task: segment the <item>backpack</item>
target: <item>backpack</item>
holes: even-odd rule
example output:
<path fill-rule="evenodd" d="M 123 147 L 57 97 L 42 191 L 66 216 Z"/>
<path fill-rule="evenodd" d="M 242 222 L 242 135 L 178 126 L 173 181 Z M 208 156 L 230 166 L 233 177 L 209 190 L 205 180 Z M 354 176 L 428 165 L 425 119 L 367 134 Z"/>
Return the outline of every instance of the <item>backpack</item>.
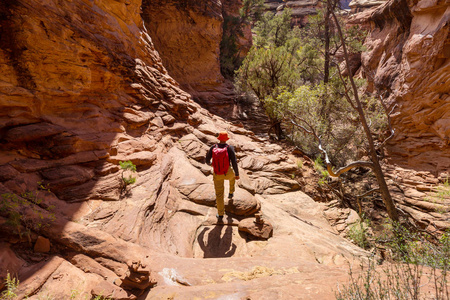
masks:
<path fill-rule="evenodd" d="M 215 175 L 225 175 L 228 171 L 230 163 L 229 159 L 228 150 L 228 145 L 227 145 L 223 148 L 219 148 L 217 144 L 216 144 L 212 150 L 212 163 Z"/>

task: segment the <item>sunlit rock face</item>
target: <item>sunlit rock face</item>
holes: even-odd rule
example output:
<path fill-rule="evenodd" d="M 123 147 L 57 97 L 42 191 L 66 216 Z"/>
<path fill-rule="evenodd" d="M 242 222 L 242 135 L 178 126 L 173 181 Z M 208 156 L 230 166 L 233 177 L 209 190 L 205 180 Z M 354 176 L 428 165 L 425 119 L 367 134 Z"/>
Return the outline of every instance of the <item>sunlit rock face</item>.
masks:
<path fill-rule="evenodd" d="M 450 54 L 449 23 L 450 9 L 446 1 L 389 1 L 377 8 L 355 15 L 351 21 L 368 25 L 369 33 L 365 43 L 367 50 L 362 56 L 362 64 L 363 76 L 367 78 L 372 87 L 379 92 L 390 107 L 395 107 L 391 115 L 393 128 L 396 130 L 394 138 L 389 142 L 389 149 L 393 162 L 420 170 L 425 170 L 437 173 L 450 170 L 450 98 L 449 94 L 450 84 Z"/>
<path fill-rule="evenodd" d="M 143 16 L 145 25 L 153 39 L 154 44 L 171 76 L 177 80 L 184 89 L 192 93 L 204 90 L 222 84 L 224 79 L 220 72 L 219 55 L 219 48 L 222 35 L 222 26 L 223 22 L 221 1 L 208 1 L 204 0 L 196 1 L 173 0 L 169 1 L 144 1 L 143 8 Z"/>
<path fill-rule="evenodd" d="M 380 5 L 385 3 L 388 0 L 351 0 L 348 5 L 352 12 L 360 12 Z"/>
<path fill-rule="evenodd" d="M 220 45 L 223 34 L 224 16 L 238 16 L 241 0 L 225 1 L 191 1 L 173 0 L 171 1 L 144 1 L 142 8 L 142 16 L 156 48 L 160 54 L 163 62 L 169 73 L 180 85 L 182 89 L 188 92 L 196 102 L 218 115 L 229 118 L 233 113 L 234 101 L 236 96 L 231 82 L 224 79 L 220 67 Z M 245 55 L 251 46 L 251 33 L 249 25 L 243 27 L 244 37 L 237 40 L 241 55 Z"/>

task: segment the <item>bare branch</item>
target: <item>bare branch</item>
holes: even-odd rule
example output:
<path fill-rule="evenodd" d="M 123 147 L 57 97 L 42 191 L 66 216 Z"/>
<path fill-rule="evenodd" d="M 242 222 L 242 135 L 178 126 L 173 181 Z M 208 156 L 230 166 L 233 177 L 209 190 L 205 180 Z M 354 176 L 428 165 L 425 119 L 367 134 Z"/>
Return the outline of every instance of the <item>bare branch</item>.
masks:
<path fill-rule="evenodd" d="M 292 124 L 297 127 L 301 129 L 307 133 L 312 135 L 316 137 L 317 139 L 317 136 L 313 130 L 313 129 L 310 128 L 309 130 L 302 125 L 301 125 L 296 122 L 292 120 L 290 120 L 291 124 Z M 307 122 L 301 119 L 301 120 L 307 124 L 308 124 Z"/>
<path fill-rule="evenodd" d="M 346 166 L 339 169 L 334 172 L 332 169 L 332 165 L 329 163 L 327 163 L 327 170 L 330 176 L 334 177 L 338 177 L 344 173 L 354 168 L 361 167 L 367 167 L 373 169 L 373 164 L 372 162 L 364 161 L 358 161 L 350 163 Z"/>
<path fill-rule="evenodd" d="M 357 198 L 362 198 L 367 196 L 375 192 L 380 192 L 380 189 L 378 188 L 374 189 L 372 189 L 368 191 L 363 194 L 359 195 L 357 195 Z"/>
<path fill-rule="evenodd" d="M 314 138 L 318 141 L 319 145 L 318 146 L 319 150 L 323 153 L 325 157 L 325 161 L 329 175 L 332 177 L 338 177 L 344 173 L 354 168 L 361 167 L 367 167 L 373 169 L 373 164 L 372 162 L 364 161 L 359 161 L 353 162 L 344 167 L 340 168 L 335 173 L 332 168 L 333 167 L 329 158 L 328 154 L 324 148 L 323 149 L 322 142 L 320 136 L 317 135 L 312 128 L 309 130 L 304 126 L 292 120 L 289 121 L 295 126 L 301 129 L 305 132 L 314 136 Z M 308 123 L 304 121 L 306 124 Z"/>
<path fill-rule="evenodd" d="M 377 148 L 380 149 L 391 139 L 392 139 L 395 134 L 395 130 L 393 129 L 390 131 L 391 133 L 383 142 L 379 144 Z"/>

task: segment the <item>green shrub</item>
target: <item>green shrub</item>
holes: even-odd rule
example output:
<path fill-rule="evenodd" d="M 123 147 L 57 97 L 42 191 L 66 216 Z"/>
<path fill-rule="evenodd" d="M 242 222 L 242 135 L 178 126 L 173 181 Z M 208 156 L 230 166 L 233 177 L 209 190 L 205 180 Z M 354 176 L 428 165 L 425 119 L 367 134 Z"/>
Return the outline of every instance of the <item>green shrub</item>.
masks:
<path fill-rule="evenodd" d="M 0 210 L 0 215 L 4 216 L 7 220 L 7 224 L 14 228 L 14 229 L 21 239 L 25 232 L 30 242 L 30 237 L 31 231 L 38 231 L 44 227 L 48 227 L 55 221 L 56 217 L 53 211 L 54 207 L 53 205 L 47 205 L 39 196 L 39 191 L 27 191 L 19 195 L 12 193 L 5 193 L 1 195 Z M 38 219 L 31 217 L 23 211 L 30 209 L 32 213 L 38 216 Z"/>
<path fill-rule="evenodd" d="M 351 266 L 349 272 L 350 280 L 348 284 L 337 288 L 336 299 L 362 299 L 366 300 L 385 299 L 450 299 L 448 283 L 448 275 L 450 263 L 450 235 L 447 231 L 438 241 L 433 240 L 432 236 L 426 234 L 413 232 L 397 224 L 393 224 L 390 228 L 392 232 L 382 238 L 388 241 L 386 245 L 392 253 L 394 261 L 383 266 L 377 268 L 373 256 L 366 265 L 360 264 L 360 271 L 357 276 Z M 428 289 L 424 291 L 424 286 L 428 284 Z"/>
<path fill-rule="evenodd" d="M 13 277 L 12 278 L 10 274 L 8 271 L 5 281 L 5 285 L 6 289 L 0 294 L 0 299 L 5 300 L 10 299 L 14 299 L 17 297 L 16 293 L 15 293 L 19 285 L 19 280 Z"/>
<path fill-rule="evenodd" d="M 349 230 L 347 234 L 348 238 L 351 240 L 360 247 L 364 249 L 368 248 L 370 244 L 368 239 L 368 235 L 369 221 L 367 220 L 363 220 L 357 222 L 350 227 Z"/>
<path fill-rule="evenodd" d="M 119 164 L 122 170 L 121 176 L 123 184 L 122 189 L 125 190 L 126 190 L 127 186 L 128 186 L 135 183 L 136 182 L 136 178 L 130 174 L 131 175 L 125 176 L 125 172 L 128 171 L 132 173 L 135 173 L 136 171 L 136 165 L 135 165 L 130 161 L 119 161 Z"/>

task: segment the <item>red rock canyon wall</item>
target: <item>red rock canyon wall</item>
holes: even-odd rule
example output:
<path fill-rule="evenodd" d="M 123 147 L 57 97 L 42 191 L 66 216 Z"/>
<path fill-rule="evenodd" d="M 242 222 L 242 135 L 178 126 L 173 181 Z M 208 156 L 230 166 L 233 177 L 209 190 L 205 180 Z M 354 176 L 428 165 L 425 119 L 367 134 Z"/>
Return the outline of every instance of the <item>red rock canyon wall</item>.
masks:
<path fill-rule="evenodd" d="M 389 144 L 389 150 L 392 157 L 392 161 L 402 166 L 438 173 L 450 170 L 450 39 L 449 35 L 450 21 L 450 5 L 445 1 L 419 1 L 391 0 L 377 8 L 357 15 L 352 22 L 366 23 L 369 27 L 369 34 L 366 40 L 367 51 L 362 54 L 362 66 L 363 74 L 380 94 L 384 95 L 385 101 L 391 107 L 397 105 L 392 115 L 392 123 L 396 132 L 394 137 Z"/>

